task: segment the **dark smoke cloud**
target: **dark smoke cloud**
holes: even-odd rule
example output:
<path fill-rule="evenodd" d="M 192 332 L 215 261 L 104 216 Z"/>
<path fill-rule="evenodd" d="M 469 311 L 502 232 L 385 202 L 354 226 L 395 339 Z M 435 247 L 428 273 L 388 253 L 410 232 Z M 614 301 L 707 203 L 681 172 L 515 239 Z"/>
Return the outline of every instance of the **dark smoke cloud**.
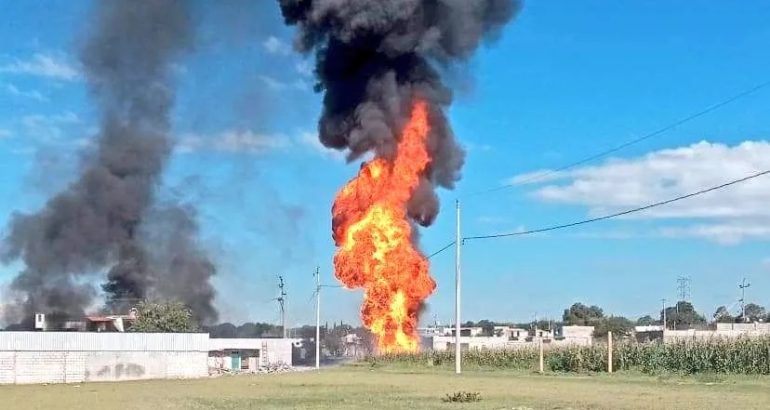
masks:
<path fill-rule="evenodd" d="M 329 148 L 349 149 L 349 159 L 354 160 L 370 150 L 385 158 L 394 154 L 399 131 L 409 113 L 413 99 L 418 96 L 430 102 L 433 128 L 428 145 L 432 162 L 409 206 L 410 217 L 422 225 L 430 225 L 439 211 L 438 199 L 434 192 L 436 185 L 451 189 L 460 177 L 460 170 L 464 162 L 464 153 L 457 143 L 443 110 L 452 102 L 452 92 L 441 80 L 439 69 L 469 59 L 485 39 L 494 39 L 503 25 L 513 18 L 521 4 L 516 0 L 279 0 L 286 23 L 299 27 L 296 46 L 302 52 L 316 51 L 317 90 L 325 92 L 323 113 L 319 123 L 320 141 Z"/>
<path fill-rule="evenodd" d="M 32 214 L 15 214 L 11 219 L 8 235 L 3 245 L 2 260 L 8 262 L 21 258 L 27 267 L 12 281 L 11 288 L 23 295 L 23 311 L 27 318 L 35 311 L 80 316 L 92 302 L 96 292 L 89 282 L 96 273 L 109 269 L 104 286 L 110 305 L 148 297 L 153 291 L 172 296 L 179 296 L 168 285 L 168 271 L 156 271 L 147 249 L 155 245 L 143 242 L 140 233 L 145 216 L 151 208 L 161 173 L 171 152 L 170 124 L 169 115 L 175 101 L 170 69 L 174 60 L 193 45 L 193 32 L 186 0 L 98 0 L 95 4 L 81 58 L 92 99 L 98 104 L 101 120 L 95 155 L 85 163 L 80 177 L 63 191 L 51 198 L 40 212 Z M 172 235 L 177 243 L 173 259 L 174 279 L 183 278 L 194 283 L 179 284 L 182 288 L 198 287 L 193 293 L 201 298 L 193 304 L 200 316 L 213 320 L 217 313 L 211 307 L 213 292 L 208 281 L 214 270 L 203 254 L 191 241 L 196 232 L 189 224 L 177 223 L 166 227 L 177 230 Z M 180 208 L 174 216 L 182 219 L 190 213 Z"/>
<path fill-rule="evenodd" d="M 210 282 L 211 277 L 216 273 L 216 269 L 196 239 L 198 235 L 197 212 L 191 205 L 181 205 L 170 203 L 154 208 L 147 218 L 141 234 L 144 243 L 151 244 L 148 248 L 147 256 L 148 262 L 154 275 L 154 286 L 148 290 L 147 298 L 151 300 L 174 300 L 179 301 L 190 307 L 197 319 L 204 324 L 215 323 L 219 314 L 212 304 L 216 293 Z"/>

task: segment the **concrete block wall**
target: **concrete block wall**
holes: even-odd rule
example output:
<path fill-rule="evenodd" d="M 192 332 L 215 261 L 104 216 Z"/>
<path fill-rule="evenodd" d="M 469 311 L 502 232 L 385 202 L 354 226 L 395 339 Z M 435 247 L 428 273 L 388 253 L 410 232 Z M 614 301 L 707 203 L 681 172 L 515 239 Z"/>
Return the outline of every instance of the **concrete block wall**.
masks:
<path fill-rule="evenodd" d="M 98 334 L 39 332 L 0 332 L 0 384 L 61 383 L 73 383 L 95 381 L 116 381 L 146 379 L 207 377 L 208 373 L 208 335 L 162 334 L 145 335 L 141 334 Z"/>
<path fill-rule="evenodd" d="M 68 383 L 173 378 L 189 378 L 204 377 L 208 375 L 207 352 L 1 352 L 0 357 L 0 384 Z"/>

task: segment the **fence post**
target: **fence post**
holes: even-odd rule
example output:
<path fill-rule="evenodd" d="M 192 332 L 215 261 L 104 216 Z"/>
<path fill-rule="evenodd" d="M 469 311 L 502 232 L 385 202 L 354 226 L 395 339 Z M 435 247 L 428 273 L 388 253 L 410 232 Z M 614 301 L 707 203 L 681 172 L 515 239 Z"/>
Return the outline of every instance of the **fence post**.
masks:
<path fill-rule="evenodd" d="M 544 373 L 544 359 L 543 342 L 541 337 L 539 340 L 539 371 L 541 374 Z"/>
<path fill-rule="evenodd" d="M 607 337 L 608 335 L 608 373 L 612 374 L 613 370 L 613 341 L 612 332 L 608 331 Z"/>

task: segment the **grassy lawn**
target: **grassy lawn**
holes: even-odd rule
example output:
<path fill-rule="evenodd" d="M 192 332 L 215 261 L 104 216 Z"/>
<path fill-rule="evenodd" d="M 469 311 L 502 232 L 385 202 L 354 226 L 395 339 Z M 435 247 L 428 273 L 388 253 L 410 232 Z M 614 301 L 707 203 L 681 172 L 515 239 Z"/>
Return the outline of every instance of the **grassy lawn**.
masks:
<path fill-rule="evenodd" d="M 96 409 L 103 410 L 152 409 L 450 409 L 706 409 L 716 408 L 757 409 L 770 407 L 770 377 L 690 376 L 657 377 L 629 374 L 587 376 L 565 375 L 541 375 L 500 371 L 468 371 L 458 378 L 448 370 L 373 369 L 351 366 L 317 372 L 247 376 L 227 376 L 213 379 L 33 386 L 0 386 L 0 409 Z M 441 398 L 457 391 L 480 392 L 482 401 L 473 403 L 444 403 Z"/>

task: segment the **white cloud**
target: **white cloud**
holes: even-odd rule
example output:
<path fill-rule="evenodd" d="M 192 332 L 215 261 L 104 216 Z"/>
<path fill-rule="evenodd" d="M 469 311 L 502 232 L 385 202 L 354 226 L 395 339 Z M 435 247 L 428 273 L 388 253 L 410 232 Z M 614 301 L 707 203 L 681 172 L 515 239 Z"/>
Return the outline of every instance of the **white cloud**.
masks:
<path fill-rule="evenodd" d="M 265 75 L 259 75 L 258 78 L 269 88 L 275 91 L 281 91 L 289 89 L 293 89 L 301 91 L 307 91 L 311 88 L 306 82 L 300 79 L 297 79 L 290 83 L 284 82 L 269 76 Z"/>
<path fill-rule="evenodd" d="M 306 131 L 301 133 L 299 139 L 302 144 L 313 152 L 318 154 L 326 158 L 341 162 L 345 162 L 346 159 L 345 152 L 325 147 L 319 140 L 318 134 Z"/>
<path fill-rule="evenodd" d="M 770 221 L 766 220 L 754 223 L 749 221 L 728 221 L 723 223 L 705 224 L 699 224 L 683 227 L 665 227 L 660 229 L 660 233 L 665 237 L 678 238 L 699 238 L 708 240 L 725 245 L 733 245 L 738 244 L 746 240 L 763 240 L 770 239 Z"/>
<path fill-rule="evenodd" d="M 545 174 L 538 182 L 549 182 L 534 191 L 533 196 L 542 201 L 587 206 L 591 215 L 600 215 L 641 206 L 694 192 L 747 176 L 770 168 L 770 141 L 746 141 L 738 145 L 732 146 L 717 143 L 701 142 L 685 147 L 656 151 L 638 158 L 610 160 L 601 165 L 581 168 L 570 171 L 552 173 L 547 170 L 516 176 L 510 179 L 511 184 L 530 182 Z M 661 230 L 661 234 L 671 237 L 699 237 L 723 243 L 735 243 L 745 239 L 763 239 L 770 237 L 770 177 L 761 177 L 728 188 L 636 214 L 632 218 L 647 219 L 662 218 L 698 219 L 705 223 Z"/>
<path fill-rule="evenodd" d="M 43 102 L 48 100 L 48 98 L 42 95 L 39 91 L 34 90 L 24 91 L 26 90 L 21 90 L 12 84 L 4 84 L 3 89 L 9 94 L 14 96 L 28 98 Z"/>
<path fill-rule="evenodd" d="M 306 60 L 301 60 L 295 64 L 295 70 L 301 75 L 305 77 L 313 77 L 313 67 L 310 61 Z"/>
<path fill-rule="evenodd" d="M 189 71 L 186 65 L 178 63 L 173 63 L 169 66 L 173 72 L 178 75 L 184 75 L 188 73 Z"/>
<path fill-rule="evenodd" d="M 15 148 L 11 149 L 11 153 L 15 155 L 31 155 L 35 153 L 35 149 L 31 147 L 17 147 L 19 148 Z"/>
<path fill-rule="evenodd" d="M 481 216 L 477 218 L 477 222 L 483 224 L 493 225 L 497 225 L 505 223 L 508 221 L 506 218 L 493 216 Z"/>
<path fill-rule="evenodd" d="M 187 135 L 180 140 L 177 146 L 178 151 L 184 153 L 203 151 L 237 154 L 262 154 L 288 147 L 290 143 L 286 137 L 279 135 L 258 134 L 248 130 L 244 131 L 229 130 L 212 136 L 192 135 Z"/>
<path fill-rule="evenodd" d="M 34 114 L 22 117 L 21 122 L 27 135 L 34 138 L 52 140 L 62 137 L 64 133 L 64 128 L 75 125 L 80 124 L 81 120 L 77 115 L 71 112 L 65 112 L 61 114 L 47 115 Z"/>
<path fill-rule="evenodd" d="M 80 74 L 76 68 L 60 57 L 52 54 L 37 53 L 27 60 L 15 59 L 13 62 L 0 66 L 0 73 L 22 74 L 52 78 L 60 80 L 75 81 L 80 78 Z"/>
<path fill-rule="evenodd" d="M 263 41 L 262 45 L 267 52 L 271 54 L 278 55 L 288 55 L 293 51 L 290 45 L 284 41 L 274 36 L 270 36 Z"/>
<path fill-rule="evenodd" d="M 503 181 L 503 185 L 508 185 L 519 186 L 533 184 L 540 184 L 561 179 L 565 177 L 564 173 L 552 170 L 544 169 L 517 175 Z"/>

